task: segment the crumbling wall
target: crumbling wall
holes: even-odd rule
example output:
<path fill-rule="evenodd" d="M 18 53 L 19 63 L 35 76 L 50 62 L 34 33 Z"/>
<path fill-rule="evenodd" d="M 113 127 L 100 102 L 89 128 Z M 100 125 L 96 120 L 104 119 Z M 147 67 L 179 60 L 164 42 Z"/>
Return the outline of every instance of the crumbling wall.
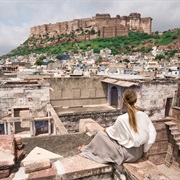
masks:
<path fill-rule="evenodd" d="M 47 84 L 18 84 L 18 82 L 17 82 L 13 84 L 5 84 L 0 86 L 0 109 L 1 115 L 0 113 L 0 118 L 7 115 L 8 113 L 8 109 L 10 109 L 13 107 L 29 107 L 33 110 L 37 110 L 43 108 L 41 107 L 45 107 L 48 102 L 49 104 L 50 99 L 49 90 L 49 85 Z"/>
<path fill-rule="evenodd" d="M 167 101 L 167 98 L 173 98 L 175 93 L 176 90 L 177 92 L 178 87 L 178 83 L 175 82 L 177 81 L 162 81 L 162 83 L 159 79 L 159 81 L 153 82 L 154 81 L 148 82 L 146 82 L 142 84 L 140 95 L 140 101 L 136 102 L 141 104 L 138 105 L 146 109 L 145 111 L 149 116 L 151 119 L 152 120 L 157 120 L 164 119 L 165 117 L 165 109 Z"/>

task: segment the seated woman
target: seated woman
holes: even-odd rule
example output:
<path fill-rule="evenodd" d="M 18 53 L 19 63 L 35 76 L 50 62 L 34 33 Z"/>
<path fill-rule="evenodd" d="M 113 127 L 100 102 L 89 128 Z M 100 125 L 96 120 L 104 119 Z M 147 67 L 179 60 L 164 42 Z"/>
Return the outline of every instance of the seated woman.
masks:
<path fill-rule="evenodd" d="M 88 145 L 80 147 L 79 150 L 81 151 L 80 155 L 87 158 L 95 161 L 99 163 L 116 163 L 120 165 L 125 162 L 134 162 L 143 156 L 143 157 L 147 158 L 147 154 L 149 149 L 155 141 L 156 137 L 156 131 L 151 121 L 145 112 L 139 111 L 135 108 L 135 104 L 137 100 L 137 95 L 135 91 L 128 88 L 123 94 L 122 98 L 123 102 L 127 109 L 127 113 L 119 116 L 113 125 L 107 128 L 103 129 L 103 131 L 99 131 Z"/>

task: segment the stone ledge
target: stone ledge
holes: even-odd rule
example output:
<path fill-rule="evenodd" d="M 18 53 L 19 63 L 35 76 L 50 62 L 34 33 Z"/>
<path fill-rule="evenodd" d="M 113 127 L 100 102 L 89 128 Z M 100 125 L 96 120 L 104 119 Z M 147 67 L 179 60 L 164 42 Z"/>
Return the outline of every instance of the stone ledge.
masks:
<path fill-rule="evenodd" d="M 125 163 L 121 166 L 106 164 L 101 164 L 82 157 L 78 155 L 75 156 L 66 158 L 62 158 L 53 163 L 51 168 L 26 174 L 24 168 L 22 168 L 14 175 L 12 179 L 17 180 L 19 176 L 25 180 L 42 180 L 46 179 L 57 180 L 57 179 L 64 180 L 87 179 L 87 180 L 95 178 L 96 179 L 100 179 L 103 177 L 107 177 L 104 179 L 108 180 L 112 180 L 112 176 L 114 176 L 114 179 L 123 180 L 121 179 L 132 180 L 146 180 L 151 179 L 162 180 L 168 180 L 170 179 L 163 174 L 162 174 L 154 164 L 147 160 L 146 161 L 142 160 L 139 161 L 134 163 Z"/>
<path fill-rule="evenodd" d="M 83 178 L 84 179 L 95 176 L 100 176 L 105 175 L 109 177 L 108 179 L 110 180 L 111 177 L 113 172 L 113 167 L 107 164 L 101 164 L 82 157 L 78 155 L 75 156 L 67 158 L 62 158 L 58 160 L 52 164 L 51 168 L 39 171 L 28 173 L 30 174 L 25 173 L 25 168 L 21 167 L 18 172 L 17 172 L 12 176 L 11 176 L 13 180 L 18 180 L 18 178 L 22 178 L 24 180 L 43 180 L 45 179 L 58 180 L 56 179 L 67 180 L 79 179 Z"/>
<path fill-rule="evenodd" d="M 64 168 L 63 171 L 64 171 L 61 175 L 62 179 L 65 180 L 74 179 L 78 179 L 91 176 L 106 174 L 109 174 L 110 177 L 113 171 L 113 168 L 107 164 L 103 164 L 97 163 L 93 161 L 82 157 L 78 155 L 73 157 L 61 159 L 60 162 L 63 168 Z"/>
<path fill-rule="evenodd" d="M 103 129 L 102 126 L 100 126 L 97 122 L 90 118 L 86 118 L 88 119 L 80 119 L 79 126 L 79 132 L 82 133 L 86 132 L 88 134 L 86 135 L 92 136 L 96 134 L 97 132 L 98 131 Z"/>

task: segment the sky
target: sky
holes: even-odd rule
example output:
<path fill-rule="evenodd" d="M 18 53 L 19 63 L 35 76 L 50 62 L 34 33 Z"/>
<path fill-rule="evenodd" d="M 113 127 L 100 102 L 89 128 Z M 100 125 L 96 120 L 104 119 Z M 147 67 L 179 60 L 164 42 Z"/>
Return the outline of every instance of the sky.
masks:
<path fill-rule="evenodd" d="M 127 16 L 131 13 L 136 12 L 141 14 L 141 17 L 152 17 L 152 31 L 164 31 L 175 28 L 180 28 L 180 0 L 0 0 L 0 56 L 5 54 L 16 48 L 26 40 L 27 40 L 30 32 L 30 28 L 34 26 L 45 24 L 67 21 L 70 21 L 74 19 L 89 18 L 93 17 L 98 13 L 109 13 L 113 18 L 117 15 L 123 16 Z"/>

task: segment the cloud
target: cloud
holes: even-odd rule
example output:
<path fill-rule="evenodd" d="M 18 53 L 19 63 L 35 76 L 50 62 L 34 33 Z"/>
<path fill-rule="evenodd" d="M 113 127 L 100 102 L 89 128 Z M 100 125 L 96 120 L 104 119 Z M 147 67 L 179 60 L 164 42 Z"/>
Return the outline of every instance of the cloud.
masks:
<path fill-rule="evenodd" d="M 152 31 L 164 31 L 169 29 L 176 28 L 180 27 L 179 18 L 180 20 L 180 4 L 179 0 L 110 0 L 112 1 L 106 0 L 6 0 L 0 0 L 0 55 L 4 54 L 19 46 L 22 43 L 29 37 L 30 27 L 39 25 L 59 22 L 68 21 L 79 18 L 89 18 L 95 16 L 96 13 L 109 13 L 114 18 L 117 14 L 121 16 L 128 15 L 133 12 L 141 13 L 141 17 L 153 17 L 152 26 Z"/>
<path fill-rule="evenodd" d="M 23 24 L 20 26 L 15 26 L 0 24 L 0 32 L 1 36 L 0 43 L 0 54 L 4 54 L 7 53 L 14 48 L 19 46 L 22 43 L 28 38 L 29 30 L 29 26 L 27 24 Z"/>

